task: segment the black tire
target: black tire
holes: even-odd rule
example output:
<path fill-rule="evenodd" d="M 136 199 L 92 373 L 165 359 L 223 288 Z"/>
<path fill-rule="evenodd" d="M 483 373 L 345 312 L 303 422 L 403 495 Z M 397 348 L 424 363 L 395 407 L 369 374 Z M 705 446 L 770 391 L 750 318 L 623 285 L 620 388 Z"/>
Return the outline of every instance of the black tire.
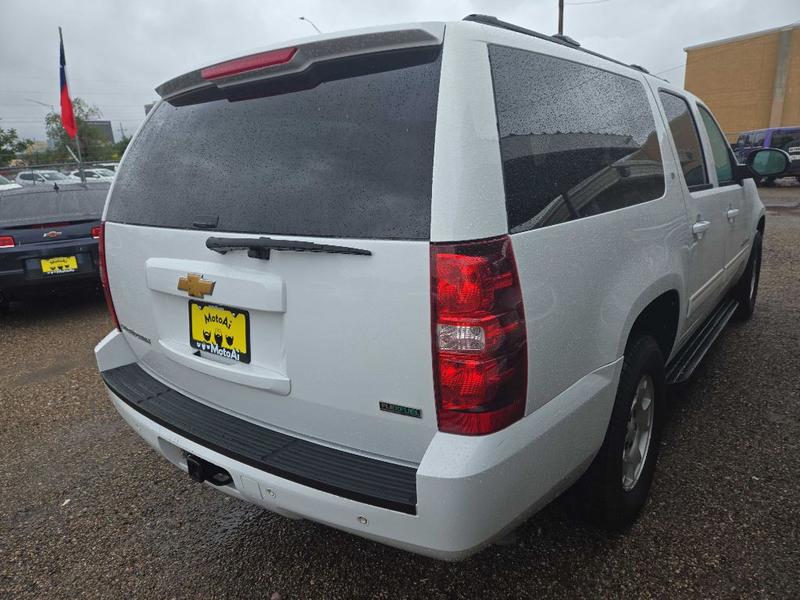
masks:
<path fill-rule="evenodd" d="M 730 295 L 740 303 L 733 317 L 740 321 L 745 321 L 751 318 L 754 311 L 756 303 L 760 276 L 762 253 L 762 234 L 758 231 L 756 231 L 746 269 L 733 289 Z"/>
<path fill-rule="evenodd" d="M 662 425 L 665 411 L 665 390 L 664 359 L 657 343 L 653 337 L 638 335 L 628 341 L 613 410 L 603 444 L 588 470 L 577 485 L 577 498 L 582 516 L 595 526 L 611 531 L 623 531 L 632 525 L 646 502 L 652 482 L 659 451 Z M 644 454 L 644 464 L 633 488 L 626 491 L 623 486 L 623 450 L 628 448 L 626 440 L 632 405 L 638 387 L 645 375 L 649 375 L 654 385 L 653 402 L 654 411 L 649 444 Z"/>
<path fill-rule="evenodd" d="M 0 291 L 0 315 L 4 315 L 8 313 L 10 308 L 10 302 L 6 296 Z"/>

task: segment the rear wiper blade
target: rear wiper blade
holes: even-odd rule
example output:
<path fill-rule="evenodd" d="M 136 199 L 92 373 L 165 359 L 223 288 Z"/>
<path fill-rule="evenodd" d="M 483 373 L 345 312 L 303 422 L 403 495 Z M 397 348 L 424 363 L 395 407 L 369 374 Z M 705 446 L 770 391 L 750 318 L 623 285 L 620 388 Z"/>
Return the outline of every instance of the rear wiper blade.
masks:
<path fill-rule="evenodd" d="M 278 240 L 266 237 L 252 238 L 232 238 L 210 237 L 206 240 L 206 248 L 225 255 L 228 251 L 248 250 L 248 257 L 269 260 L 271 250 L 284 251 L 330 253 L 339 254 L 366 255 L 368 256 L 372 254 L 369 250 L 337 245 L 319 244 L 312 242 L 285 240 Z"/>

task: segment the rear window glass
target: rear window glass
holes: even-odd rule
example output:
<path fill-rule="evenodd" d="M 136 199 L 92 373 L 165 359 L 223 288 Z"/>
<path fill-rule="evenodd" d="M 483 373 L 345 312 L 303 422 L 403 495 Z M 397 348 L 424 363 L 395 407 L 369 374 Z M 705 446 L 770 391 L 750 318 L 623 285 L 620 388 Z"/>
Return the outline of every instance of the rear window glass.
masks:
<path fill-rule="evenodd" d="M 542 227 L 618 209 L 658 198 L 664 194 L 663 166 L 652 112 L 642 84 L 633 79 L 562 59 L 502 46 L 490 45 L 490 59 L 493 77 L 509 227 L 512 232 Z"/>
<path fill-rule="evenodd" d="M 50 186 L 32 186 L 0 192 L 0 227 L 17 227 L 35 224 L 88 220 L 97 220 L 101 218 L 108 190 L 109 184 L 94 183 L 87 185 L 64 186 L 58 192 Z"/>
<path fill-rule="evenodd" d="M 190 229 L 195 222 L 217 222 L 216 231 L 332 237 L 408 239 L 429 239 L 433 152 L 440 65 L 439 48 L 401 58 L 372 57 L 367 67 L 315 86 L 270 96 L 261 88 L 251 94 L 238 92 L 234 101 L 224 98 L 182 106 L 160 103 L 127 152 L 123 169 L 118 172 L 106 219 L 122 223 Z"/>

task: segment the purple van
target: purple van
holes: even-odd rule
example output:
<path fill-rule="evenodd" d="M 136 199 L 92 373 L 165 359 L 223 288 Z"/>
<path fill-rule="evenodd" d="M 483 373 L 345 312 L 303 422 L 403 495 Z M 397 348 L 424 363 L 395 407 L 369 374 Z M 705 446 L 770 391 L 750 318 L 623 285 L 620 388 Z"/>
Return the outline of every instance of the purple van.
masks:
<path fill-rule="evenodd" d="M 800 182 L 800 126 L 795 127 L 787 127 L 771 128 L 742 132 L 733 146 L 734 152 L 739 162 L 744 163 L 751 151 L 761 148 L 777 148 L 786 151 L 789 155 L 792 161 L 790 169 L 784 176 L 795 176 Z M 768 185 L 772 184 L 775 178 L 770 177 L 758 182 Z"/>

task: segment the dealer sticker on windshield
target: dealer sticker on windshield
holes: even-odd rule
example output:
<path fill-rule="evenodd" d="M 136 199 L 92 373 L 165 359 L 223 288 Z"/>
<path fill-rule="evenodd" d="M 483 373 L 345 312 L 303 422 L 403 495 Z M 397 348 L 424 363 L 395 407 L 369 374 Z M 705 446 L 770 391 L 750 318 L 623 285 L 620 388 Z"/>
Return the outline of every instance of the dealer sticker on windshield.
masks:
<path fill-rule="evenodd" d="M 190 344 L 195 349 L 244 363 L 250 363 L 249 312 L 239 309 L 189 300 Z"/>

